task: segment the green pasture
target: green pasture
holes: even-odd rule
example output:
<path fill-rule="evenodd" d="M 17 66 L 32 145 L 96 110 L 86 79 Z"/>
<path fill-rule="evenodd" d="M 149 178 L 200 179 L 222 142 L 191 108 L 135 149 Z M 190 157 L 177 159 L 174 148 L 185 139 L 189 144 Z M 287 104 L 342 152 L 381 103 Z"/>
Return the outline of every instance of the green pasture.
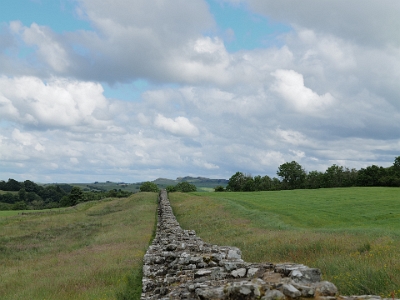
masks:
<path fill-rule="evenodd" d="M 127 198 L 113 199 L 83 203 L 73 208 L 61 210 L 37 211 L 21 215 L 8 215 L 15 212 L 0 212 L 0 299 L 12 300 L 19 299 L 131 299 L 140 298 L 141 286 L 141 272 L 143 256 L 155 231 L 157 193 L 138 193 Z"/>
<path fill-rule="evenodd" d="M 0 211 L 0 218 L 5 217 L 14 216 L 22 213 L 23 212 L 28 212 L 26 211 L 16 211 L 18 210 L 14 211 L 13 210 L 9 211 Z"/>
<path fill-rule="evenodd" d="M 20 215 L 29 214 L 30 216 L 34 215 L 38 215 L 43 214 L 41 215 L 47 214 L 51 214 L 65 212 L 65 211 L 74 209 L 75 208 L 68 207 L 64 207 L 62 208 L 58 208 L 39 210 L 14 210 L 4 211 L 0 211 L 0 218 L 5 217 L 15 216 Z"/>
<path fill-rule="evenodd" d="M 4 194 L 9 193 L 14 194 L 18 194 L 18 191 L 6 191 L 0 190 L 0 194 Z"/>
<path fill-rule="evenodd" d="M 400 188 L 348 188 L 237 193 L 222 192 L 218 193 L 204 193 L 198 192 L 187 194 L 173 193 L 169 195 L 175 214 L 182 227 L 186 229 L 194 229 L 201 238 L 213 244 L 238 246 L 242 250 L 244 260 L 252 262 L 284 262 L 290 261 L 320 268 L 325 279 L 335 283 L 342 294 L 377 294 L 388 298 L 393 290 L 400 296 L 400 210 Z"/>

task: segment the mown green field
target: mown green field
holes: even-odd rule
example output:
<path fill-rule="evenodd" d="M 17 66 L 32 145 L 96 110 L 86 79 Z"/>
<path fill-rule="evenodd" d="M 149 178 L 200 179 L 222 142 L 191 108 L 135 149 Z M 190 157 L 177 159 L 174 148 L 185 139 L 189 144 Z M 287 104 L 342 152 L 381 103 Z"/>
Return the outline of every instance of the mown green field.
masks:
<path fill-rule="evenodd" d="M 123 295 L 136 293 L 133 297 L 140 298 L 141 280 L 140 276 L 143 257 L 153 234 L 156 218 L 156 193 L 138 193 L 128 198 L 112 199 L 83 203 L 74 208 L 33 213 L 26 215 L 5 216 L 10 212 L 0 212 L 0 299 L 111 299 L 123 299 Z"/>
<path fill-rule="evenodd" d="M 296 262 L 321 269 L 325 280 L 334 281 L 342 294 L 377 294 L 389 298 L 392 291 L 400 296 L 400 230 L 400 188 L 339 188 L 335 189 L 301 190 L 240 193 L 193 193 L 189 194 L 173 193 L 169 195 L 175 214 L 182 227 L 186 229 L 194 229 L 203 240 L 220 245 L 232 245 L 241 248 L 245 260 L 251 262 Z"/>

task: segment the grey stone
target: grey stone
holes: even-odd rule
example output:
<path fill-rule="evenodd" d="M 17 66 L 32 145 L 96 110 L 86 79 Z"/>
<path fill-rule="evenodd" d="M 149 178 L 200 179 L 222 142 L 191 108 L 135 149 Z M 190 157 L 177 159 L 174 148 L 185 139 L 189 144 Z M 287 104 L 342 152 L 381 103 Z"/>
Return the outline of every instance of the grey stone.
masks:
<path fill-rule="evenodd" d="M 196 278 L 204 276 L 210 275 L 212 271 L 208 270 L 203 269 L 205 270 L 201 270 L 197 271 L 194 275 L 194 278 Z"/>
<path fill-rule="evenodd" d="M 301 292 L 302 297 L 313 297 L 315 293 L 315 288 L 311 285 L 301 285 L 297 283 L 293 282 L 292 281 L 292 285 Z"/>
<path fill-rule="evenodd" d="M 196 289 L 196 294 L 199 298 L 200 299 L 224 299 L 225 297 L 224 293 L 224 289 L 223 287 L 219 287 L 215 288 L 205 287 L 207 288 L 202 288 Z"/>
<path fill-rule="evenodd" d="M 266 291 L 264 296 L 260 299 L 263 300 L 283 300 L 285 299 L 285 295 L 281 292 L 278 290 L 270 290 Z"/>
<path fill-rule="evenodd" d="M 294 281 L 300 283 L 315 283 L 320 281 L 321 279 L 321 272 L 319 269 L 315 268 L 303 268 L 301 269 L 296 269 L 291 271 L 289 275 L 290 278 Z"/>
<path fill-rule="evenodd" d="M 315 291 L 316 295 L 321 296 L 336 296 L 338 293 L 337 287 L 332 283 L 327 281 L 322 281 L 316 285 L 316 289 Z"/>
<path fill-rule="evenodd" d="M 143 275 L 146 276 L 150 276 L 152 274 L 151 269 L 151 267 L 147 265 L 144 265 L 143 268 Z"/>
<path fill-rule="evenodd" d="M 301 296 L 301 292 L 292 285 L 290 284 L 283 284 L 281 288 L 282 293 L 287 296 L 291 298 L 299 298 Z"/>
<path fill-rule="evenodd" d="M 236 248 L 237 249 L 231 249 L 229 250 L 226 258 L 229 259 L 241 259 L 241 254 L 240 250 Z"/>
<path fill-rule="evenodd" d="M 232 276 L 236 278 L 239 277 L 245 277 L 246 273 L 246 269 L 244 268 L 239 268 L 241 269 L 233 270 L 231 273 Z"/>
<path fill-rule="evenodd" d="M 259 286 L 255 284 L 253 284 L 249 282 L 244 282 L 246 283 L 240 282 L 242 283 L 234 283 L 233 285 L 226 287 L 225 288 L 228 298 L 226 299 L 255 299 L 259 298 L 261 294 L 260 293 Z"/>
<path fill-rule="evenodd" d="M 247 276 L 250 277 L 252 277 L 258 272 L 259 268 L 249 268 L 247 272 Z"/>

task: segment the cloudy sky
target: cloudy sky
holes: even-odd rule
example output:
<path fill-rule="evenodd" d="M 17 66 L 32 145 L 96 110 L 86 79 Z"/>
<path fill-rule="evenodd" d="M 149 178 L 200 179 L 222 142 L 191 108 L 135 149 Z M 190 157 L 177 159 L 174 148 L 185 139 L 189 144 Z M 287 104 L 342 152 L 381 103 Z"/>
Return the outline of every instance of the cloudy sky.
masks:
<path fill-rule="evenodd" d="M 33 180 L 37 182 L 72 182 L 115 181 L 134 182 L 190 175 L 214 178 L 228 178 L 237 171 L 258 175 L 275 176 L 279 165 L 294 159 L 308 171 L 324 171 L 333 164 L 359 169 L 369 165 L 390 166 L 400 151 L 400 0 L 347 0 L 303 1 L 288 0 L 3 0 L 0 5 L 0 179 Z"/>

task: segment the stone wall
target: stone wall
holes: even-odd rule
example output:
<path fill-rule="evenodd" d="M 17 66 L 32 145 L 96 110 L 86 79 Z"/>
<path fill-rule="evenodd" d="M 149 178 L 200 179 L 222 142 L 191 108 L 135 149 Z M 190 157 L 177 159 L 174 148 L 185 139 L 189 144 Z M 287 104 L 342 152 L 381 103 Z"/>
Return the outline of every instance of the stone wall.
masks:
<path fill-rule="evenodd" d="M 212 245 L 204 242 L 197 236 L 193 230 L 182 230 L 173 213 L 165 189 L 159 195 L 158 220 L 156 236 L 144 257 L 142 300 L 149 299 L 266 299 L 270 300 L 307 298 L 317 298 L 322 300 L 351 299 L 368 299 L 381 298 L 377 296 L 359 296 L 347 297 L 339 296 L 335 285 L 326 281 L 321 281 L 321 273 L 319 269 L 311 268 L 300 264 L 290 263 L 275 264 L 271 263 L 249 263 L 242 260 L 240 249 L 233 247 Z"/>

